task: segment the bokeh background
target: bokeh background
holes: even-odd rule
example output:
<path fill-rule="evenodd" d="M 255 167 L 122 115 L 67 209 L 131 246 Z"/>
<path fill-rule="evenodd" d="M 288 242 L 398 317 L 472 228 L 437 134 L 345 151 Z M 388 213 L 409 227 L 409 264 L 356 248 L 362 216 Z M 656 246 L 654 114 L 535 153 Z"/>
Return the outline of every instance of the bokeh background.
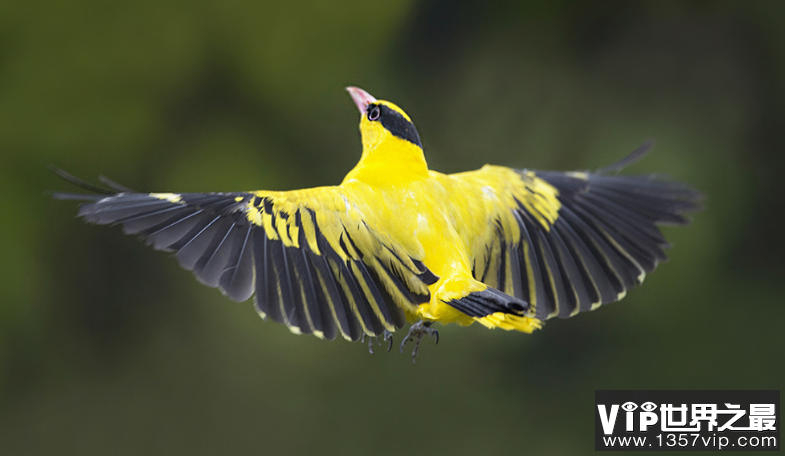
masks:
<path fill-rule="evenodd" d="M 236 0 L 14 1 L 0 2 L 0 360 L 0 453 L 9 455 L 266 454 L 582 454 L 593 452 L 594 389 L 780 389 L 784 383 L 785 253 L 781 176 L 785 159 L 785 2 L 776 1 L 501 2 L 431 1 L 257 2 Z M 71 189 L 43 167 L 50 163 L 92 180 L 102 174 L 131 187 L 151 191 L 207 191 L 297 188 L 337 183 L 359 157 L 358 114 L 342 87 L 352 83 L 403 106 L 417 123 L 432 167 L 448 173 L 471 169 L 490 163 L 539 169 L 594 169 L 616 161 L 649 137 L 657 140 L 655 151 L 628 173 L 666 173 L 707 193 L 706 208 L 689 228 L 665 229 L 674 244 L 669 261 L 620 303 L 568 320 L 551 321 L 533 336 L 471 328 L 441 327 L 441 345 L 425 340 L 416 365 L 398 352 L 369 355 L 365 345 L 294 336 L 284 327 L 260 320 L 249 303 L 230 303 L 218 291 L 201 286 L 167 254 L 148 249 L 116 228 L 89 226 L 75 218 L 75 203 L 50 200 L 47 191 Z"/>

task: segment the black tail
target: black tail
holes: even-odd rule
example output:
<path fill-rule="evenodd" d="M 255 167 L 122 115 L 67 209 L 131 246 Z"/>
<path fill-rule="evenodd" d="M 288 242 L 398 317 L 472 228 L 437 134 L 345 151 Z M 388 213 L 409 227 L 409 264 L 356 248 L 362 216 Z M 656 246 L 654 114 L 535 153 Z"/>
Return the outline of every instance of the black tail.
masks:
<path fill-rule="evenodd" d="M 522 300 L 506 294 L 501 291 L 491 287 L 489 287 L 482 291 L 473 292 L 461 298 L 446 303 L 470 317 L 481 318 L 496 313 L 512 314 L 522 316 L 527 313 L 530 307 L 528 303 Z"/>

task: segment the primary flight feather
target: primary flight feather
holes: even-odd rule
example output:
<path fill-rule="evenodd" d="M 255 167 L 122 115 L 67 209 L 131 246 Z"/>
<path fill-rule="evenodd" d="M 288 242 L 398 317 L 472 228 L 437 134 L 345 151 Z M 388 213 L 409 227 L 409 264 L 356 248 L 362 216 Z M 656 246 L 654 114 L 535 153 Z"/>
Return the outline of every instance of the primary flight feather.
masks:
<path fill-rule="evenodd" d="M 447 175 L 428 169 L 419 135 L 409 116 L 392 102 L 378 100 L 358 87 L 347 88 L 361 114 L 362 157 L 340 185 L 285 192 L 261 191 L 222 193 L 137 193 L 104 179 L 112 191 L 88 185 L 60 171 L 60 175 L 99 194 L 55 194 L 57 198 L 84 200 L 78 214 L 94 224 L 121 224 L 125 233 L 141 235 L 156 249 L 174 252 L 181 265 L 210 287 L 217 287 L 234 301 L 244 301 L 255 295 L 255 307 L 261 316 L 287 325 L 294 332 L 330 339 L 340 336 L 353 342 L 364 336 L 388 336 L 409 322 L 417 322 L 403 342 L 420 339 L 425 334 L 436 335 L 432 322 L 482 325 L 529 333 L 541 326 L 541 321 L 557 316 L 564 318 L 619 300 L 666 257 L 663 251 L 668 244 L 656 225 L 688 223 L 682 214 L 699 209 L 700 194 L 683 184 L 646 176 L 607 175 L 645 154 L 648 143 L 618 164 L 597 172 L 542 172 L 487 165 L 476 171 Z"/>

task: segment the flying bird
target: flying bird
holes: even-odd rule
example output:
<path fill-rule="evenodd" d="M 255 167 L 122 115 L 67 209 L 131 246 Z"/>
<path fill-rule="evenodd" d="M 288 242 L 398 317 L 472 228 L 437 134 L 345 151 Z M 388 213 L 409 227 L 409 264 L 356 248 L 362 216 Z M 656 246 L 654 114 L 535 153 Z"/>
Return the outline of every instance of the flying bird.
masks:
<path fill-rule="evenodd" d="M 364 337 L 391 339 L 392 333 L 412 323 L 401 345 L 414 341 L 413 360 L 424 335 L 439 337 L 433 322 L 483 326 L 530 333 L 549 318 L 566 318 L 620 300 L 665 258 L 664 248 L 670 247 L 657 226 L 688 224 L 685 214 L 700 209 L 701 194 L 686 185 L 652 176 L 619 176 L 614 173 L 641 158 L 650 148 L 648 141 L 620 162 L 595 172 L 553 172 L 485 165 L 479 170 L 447 175 L 428 169 L 419 134 L 410 117 L 393 102 L 378 100 L 360 88 L 347 88 L 360 113 L 362 157 L 339 185 L 290 191 L 256 191 L 217 193 L 139 193 L 102 178 L 107 188 L 94 186 L 56 169 L 57 174 L 93 193 L 54 193 L 55 198 L 84 201 L 77 213 L 90 223 L 121 225 L 125 233 L 140 235 L 153 248 L 170 252 L 205 285 L 218 288 L 232 300 L 243 302 L 254 296 L 255 308 L 262 318 L 285 324 L 294 333 L 356 341 Z"/>

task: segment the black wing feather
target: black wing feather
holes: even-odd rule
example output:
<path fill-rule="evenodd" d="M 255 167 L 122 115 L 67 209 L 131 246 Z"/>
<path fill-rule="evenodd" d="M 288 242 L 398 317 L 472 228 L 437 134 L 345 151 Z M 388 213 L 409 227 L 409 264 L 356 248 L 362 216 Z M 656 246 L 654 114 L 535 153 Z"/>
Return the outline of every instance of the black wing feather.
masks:
<path fill-rule="evenodd" d="M 231 258 L 229 259 L 220 279 L 219 286 L 227 295 L 231 299 L 240 302 L 244 301 L 250 298 L 254 291 L 254 285 L 252 239 L 251 235 L 253 230 L 251 224 L 246 224 L 240 233 L 236 238 L 236 242 L 240 242 L 239 248 L 233 248 Z"/>
<path fill-rule="evenodd" d="M 558 198 L 561 205 L 558 217 L 545 238 L 552 249 L 558 268 L 548 272 L 553 277 L 559 276 L 567 288 L 571 289 L 558 304 L 560 317 L 572 316 L 576 307 L 581 311 L 590 310 L 597 304 L 617 301 L 628 290 L 640 284 L 645 274 L 654 270 L 658 263 L 667 259 L 664 250 L 670 246 L 658 228 L 659 225 L 683 225 L 690 222 L 684 214 L 700 210 L 702 195 L 685 184 L 664 180 L 655 176 L 610 176 L 598 173 L 535 172 L 536 176 L 551 184 L 559 191 Z M 618 168 L 610 167 L 606 171 Z"/>
<path fill-rule="evenodd" d="M 547 303 L 541 267 L 536 248 L 536 234 L 538 229 L 533 221 L 525 211 L 519 209 L 513 212 L 518 223 L 522 233 L 522 237 L 520 243 L 521 257 L 523 264 L 527 264 L 531 265 L 532 276 L 527 281 L 528 295 L 520 298 L 528 301 L 530 305 L 534 307 L 537 315 L 547 315 L 555 305 Z"/>
<path fill-rule="evenodd" d="M 85 201 L 78 214 L 94 224 L 120 224 L 126 233 L 140 235 L 156 249 L 174 252 L 182 267 L 193 271 L 200 282 L 219 289 L 233 300 L 244 301 L 255 294 L 255 305 L 262 316 L 285 324 L 302 333 L 314 333 L 331 340 L 339 333 L 349 340 L 358 340 L 365 331 L 370 335 L 380 335 L 387 329 L 398 329 L 406 323 L 402 305 L 415 305 L 427 301 L 431 297 L 410 291 L 402 277 L 413 272 L 422 283 L 429 285 L 439 279 L 420 262 L 410 257 L 405 263 L 394 249 L 384 245 L 392 256 L 385 261 L 374 257 L 365 258 L 345 229 L 340 239 L 343 250 L 340 254 L 333 249 L 318 227 L 314 211 L 304 206 L 291 214 L 278 209 L 272 199 L 251 193 L 214 193 L 152 194 L 136 193 L 107 179 L 101 181 L 113 190 L 95 187 L 60 171 L 60 176 L 91 191 L 101 191 L 101 195 L 54 193 L 55 198 Z M 270 216 L 275 227 L 277 217 L 285 218 L 287 236 L 299 228 L 298 247 L 287 245 L 278 237 L 269 238 L 266 229 L 253 221 L 251 210 Z M 303 228 L 302 217 L 307 217 L 314 230 L 319 251 L 311 250 Z"/>
<path fill-rule="evenodd" d="M 584 270 L 578 266 L 578 263 L 574 257 L 571 249 L 569 248 L 556 227 L 552 227 L 548 234 L 549 243 L 555 251 L 555 255 L 563 281 L 564 285 L 568 289 L 558 304 L 559 310 L 558 316 L 562 318 L 566 318 L 579 311 L 581 303 L 588 302 L 596 302 L 596 294 L 592 285 L 586 281 L 586 274 Z"/>
<path fill-rule="evenodd" d="M 626 292 L 640 284 L 647 273 L 653 271 L 659 262 L 667 260 L 664 250 L 670 246 L 659 229 L 660 225 L 683 225 L 690 222 L 684 214 L 700 210 L 702 195 L 685 184 L 666 180 L 655 175 L 635 176 L 607 175 L 639 160 L 652 146 L 648 141 L 622 161 L 594 173 L 576 172 L 520 171 L 524 191 L 512 196 L 516 204 L 509 208 L 520 229 L 520 236 L 505 233 L 498 219 L 493 220 L 496 236 L 489 235 L 472 263 L 474 277 L 517 298 L 529 301 L 536 318 L 569 317 L 581 311 L 588 311 L 602 304 L 618 301 Z M 553 194 L 545 193 L 538 185 L 548 184 L 555 190 Z M 542 213 L 544 204 L 552 205 L 552 214 Z M 524 205 L 521 200 L 533 203 Z"/>

